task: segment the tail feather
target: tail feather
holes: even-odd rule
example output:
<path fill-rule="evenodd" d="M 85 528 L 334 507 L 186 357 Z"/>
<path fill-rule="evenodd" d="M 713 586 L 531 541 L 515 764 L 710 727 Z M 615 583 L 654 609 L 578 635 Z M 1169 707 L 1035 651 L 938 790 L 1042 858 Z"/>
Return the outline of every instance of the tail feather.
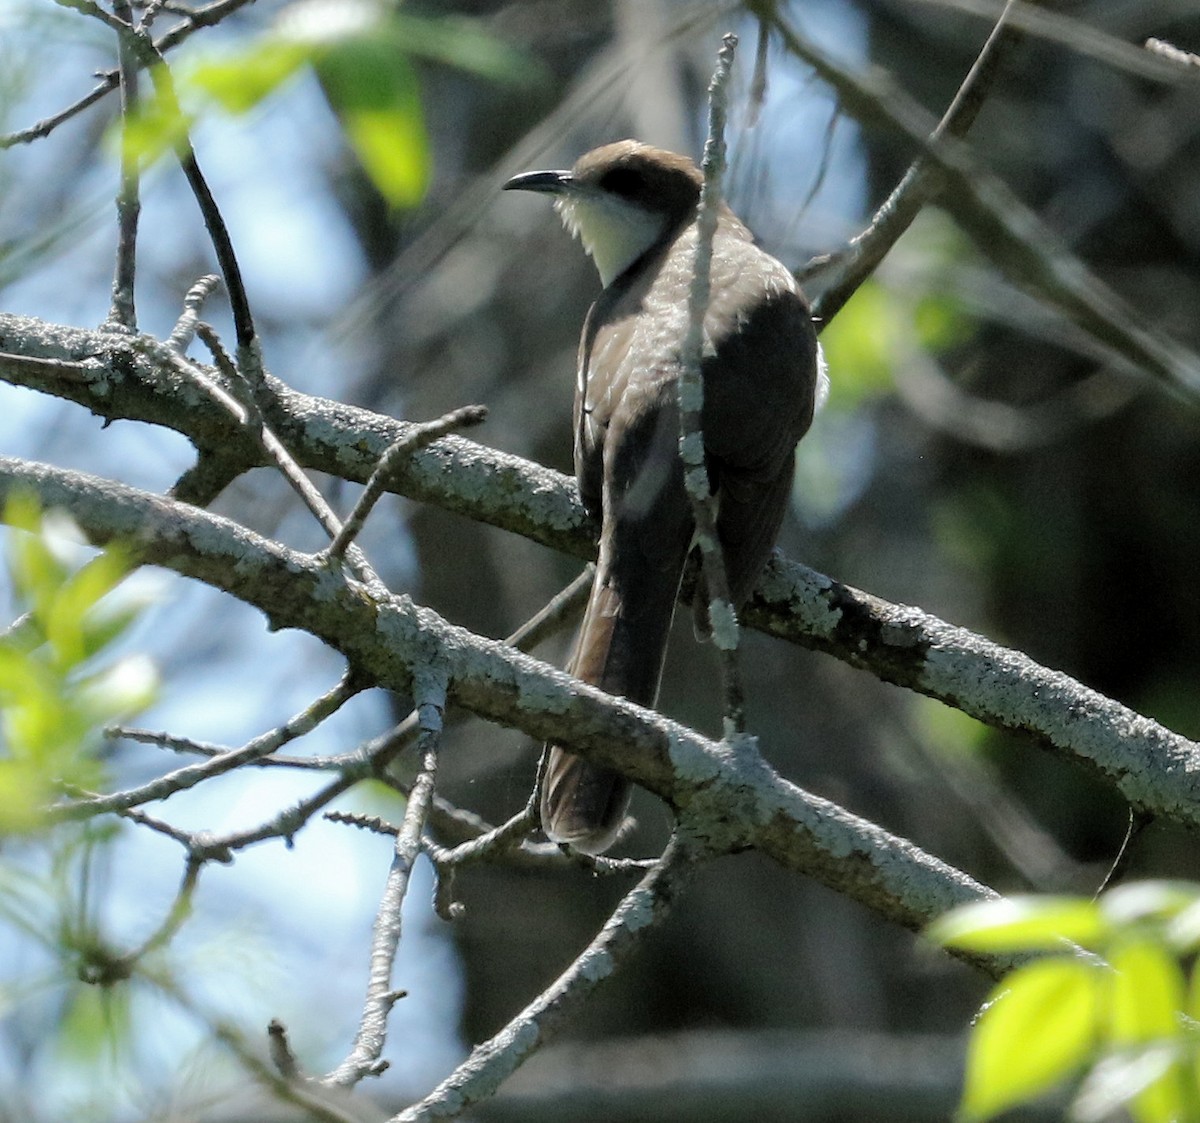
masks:
<path fill-rule="evenodd" d="M 568 671 L 580 679 L 645 706 L 655 705 L 679 581 L 679 573 L 644 565 L 633 567 L 640 578 L 634 586 L 622 585 L 607 563 L 604 549 Z M 618 772 L 588 762 L 558 746 L 549 745 L 542 784 L 541 817 L 543 828 L 552 841 L 568 844 L 586 853 L 599 854 L 614 843 L 625 816 L 631 794 L 631 783 Z"/>

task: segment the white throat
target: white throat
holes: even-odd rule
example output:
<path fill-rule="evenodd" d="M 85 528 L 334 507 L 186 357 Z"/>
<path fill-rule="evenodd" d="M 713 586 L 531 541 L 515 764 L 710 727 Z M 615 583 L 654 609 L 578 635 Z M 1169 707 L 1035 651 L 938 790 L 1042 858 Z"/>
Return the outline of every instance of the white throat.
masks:
<path fill-rule="evenodd" d="M 558 198 L 556 206 L 567 230 L 579 237 L 585 250 L 593 259 L 605 288 L 618 277 L 652 245 L 660 238 L 665 222 L 665 217 L 613 196 L 568 194 Z"/>

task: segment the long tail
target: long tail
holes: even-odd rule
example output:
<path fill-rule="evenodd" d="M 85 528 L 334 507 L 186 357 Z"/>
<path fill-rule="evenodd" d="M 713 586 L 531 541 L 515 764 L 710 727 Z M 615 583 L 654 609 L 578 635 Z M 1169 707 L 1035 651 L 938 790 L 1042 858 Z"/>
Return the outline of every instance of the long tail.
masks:
<path fill-rule="evenodd" d="M 596 576 L 568 670 L 577 678 L 645 706 L 655 705 L 682 567 L 682 559 L 663 565 L 644 556 L 629 557 L 631 543 L 624 543 L 619 566 L 613 566 L 613 551 L 602 544 Z M 613 843 L 626 814 L 631 792 L 630 781 L 612 770 L 589 763 L 553 744 L 548 749 L 541 796 L 541 818 L 544 831 L 554 842 L 567 843 L 584 852 L 598 855 Z"/>

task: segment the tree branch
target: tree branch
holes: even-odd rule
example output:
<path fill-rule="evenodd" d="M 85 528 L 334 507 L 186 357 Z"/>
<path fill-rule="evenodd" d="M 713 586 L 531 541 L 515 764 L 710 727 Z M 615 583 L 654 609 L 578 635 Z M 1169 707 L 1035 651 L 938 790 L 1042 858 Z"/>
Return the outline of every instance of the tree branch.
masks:
<path fill-rule="evenodd" d="M 642 945 L 647 935 L 663 920 L 700 864 L 694 847 L 677 836 L 672 839 L 660 860 L 622 901 L 592 942 L 558 980 L 489 1040 L 475 1047 L 470 1056 L 426 1098 L 402 1112 L 391 1123 L 406 1123 L 458 1117 L 465 1108 L 491 1095 L 554 1031 L 577 1012 L 601 983 L 608 979 L 625 959 Z"/>
<path fill-rule="evenodd" d="M 423 667 L 417 677 L 424 685 L 416 700 L 421 730 L 418 743 L 420 770 L 407 802 L 403 825 L 396 835 L 393 860 L 375 921 L 367 995 L 351 1054 L 322 1082 L 330 1086 L 351 1086 L 367 1075 L 378 1075 L 387 1064 L 381 1061 L 390 1010 L 403 993 L 392 988 L 392 974 L 402 926 L 402 907 L 409 887 L 412 870 L 421 851 L 421 840 L 432 803 L 447 682 L 439 672 Z"/>
<path fill-rule="evenodd" d="M 936 198 L 998 268 L 1020 286 L 1038 293 L 1064 316 L 1088 333 L 1125 367 L 1153 376 L 1167 387 L 1194 400 L 1200 399 L 1200 358 L 1176 341 L 1144 326 L 1146 315 L 1135 310 L 1098 278 L 999 178 L 979 168 L 962 142 L 946 134 L 939 135 L 929 114 L 903 89 L 880 71 L 856 72 L 844 66 L 797 31 L 775 12 L 772 21 L 787 49 L 806 62 L 838 95 L 841 106 L 865 124 L 881 125 L 912 140 L 936 169 L 944 187 Z M 824 316 L 818 299 L 816 314 Z"/>
<path fill-rule="evenodd" d="M 404 597 L 369 598 L 361 586 L 304 555 L 263 538 L 229 520 L 120 485 L 60 469 L 0 458 L 0 504 L 15 489 L 34 490 L 44 507 L 65 509 L 94 542 L 132 542 L 140 560 L 201 580 L 261 609 L 275 628 L 302 628 L 345 655 L 359 680 L 404 693 L 411 692 L 413 667 L 442 666 L 451 681 L 448 699 L 488 719 L 521 729 L 536 740 L 559 742 L 601 764 L 616 767 L 672 805 L 691 834 L 717 853 L 757 847 L 783 865 L 813 877 L 914 930 L 954 905 L 992 895 L 990 890 L 910 843 L 780 778 L 765 762 L 739 754 L 655 713 L 576 681 L 556 669 L 494 641 L 475 636 Z M 1200 816 L 1200 791 L 1195 792 L 1190 809 Z"/>
<path fill-rule="evenodd" d="M 826 653 L 878 677 L 944 701 L 993 726 L 1034 736 L 1043 746 L 1094 767 L 1141 810 L 1197 824 L 1196 744 L 1016 652 L 915 609 L 891 604 L 777 556 L 742 611 L 742 622 L 782 639 Z M 0 378 L 84 404 L 104 418 L 151 421 L 184 433 L 197 443 L 223 448 L 250 465 L 266 463 L 263 453 L 225 411 L 174 371 L 170 355 L 160 358 L 155 341 L 50 325 L 38 320 L 0 315 Z M 408 457 L 388 484 L 389 490 L 514 533 L 584 559 L 593 555 L 594 530 L 581 507 L 574 481 L 551 470 L 450 435 Z M 303 465 L 353 481 L 367 480 L 387 449 L 416 426 L 336 402 L 296 393 L 272 379 L 268 421 Z"/>

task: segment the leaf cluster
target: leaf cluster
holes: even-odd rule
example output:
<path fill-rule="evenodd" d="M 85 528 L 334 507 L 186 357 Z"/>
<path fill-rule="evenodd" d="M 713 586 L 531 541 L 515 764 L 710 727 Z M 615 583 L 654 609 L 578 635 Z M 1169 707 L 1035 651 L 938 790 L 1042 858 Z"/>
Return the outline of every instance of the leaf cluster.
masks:
<path fill-rule="evenodd" d="M 9 538 L 6 562 L 19 619 L 0 638 L 0 834 L 31 832 L 41 824 L 47 807 L 63 787 L 94 788 L 103 783 L 103 767 L 95 751 L 97 732 L 107 723 L 140 711 L 151 702 L 155 688 L 154 668 L 140 656 L 112 657 L 112 647 L 139 617 L 145 606 L 134 599 L 109 596 L 131 568 L 127 551 L 114 546 L 81 565 L 73 565 L 54 541 L 70 538 L 69 525 L 54 515 L 43 515 L 34 500 L 19 495 L 8 503 L 3 520 L 15 529 Z"/>
<path fill-rule="evenodd" d="M 243 45 L 220 54 L 211 53 L 180 69 L 176 80 L 180 102 L 239 116 L 249 112 L 304 73 L 315 75 L 353 153 L 372 184 L 393 208 L 413 207 L 423 199 L 432 171 L 418 70 L 420 61 L 450 66 L 499 83 L 527 85 L 543 72 L 526 54 L 489 35 L 473 21 L 454 18 L 429 18 L 401 12 L 372 0 L 307 0 L 287 8 L 273 27 Z M 142 99 L 123 124 L 122 143 L 126 156 L 150 164 L 185 136 L 196 114 L 181 109 L 172 95 L 156 84 L 157 93 Z"/>
<path fill-rule="evenodd" d="M 1200 974 L 1194 956 L 1200 945 L 1200 885 L 1155 880 L 1118 887 L 1096 899 L 1047 896 L 1016 897 L 971 905 L 954 911 L 930 927 L 930 935 L 944 945 L 979 954 L 1035 953 L 1037 958 L 1009 974 L 990 995 L 976 1021 L 968 1051 L 966 1082 L 960 1113 L 962 1120 L 985 1120 L 1073 1081 L 1072 1120 L 1099 1121 L 1122 1107 L 1136 1123 L 1178 1123 L 1200 1120 Z"/>

